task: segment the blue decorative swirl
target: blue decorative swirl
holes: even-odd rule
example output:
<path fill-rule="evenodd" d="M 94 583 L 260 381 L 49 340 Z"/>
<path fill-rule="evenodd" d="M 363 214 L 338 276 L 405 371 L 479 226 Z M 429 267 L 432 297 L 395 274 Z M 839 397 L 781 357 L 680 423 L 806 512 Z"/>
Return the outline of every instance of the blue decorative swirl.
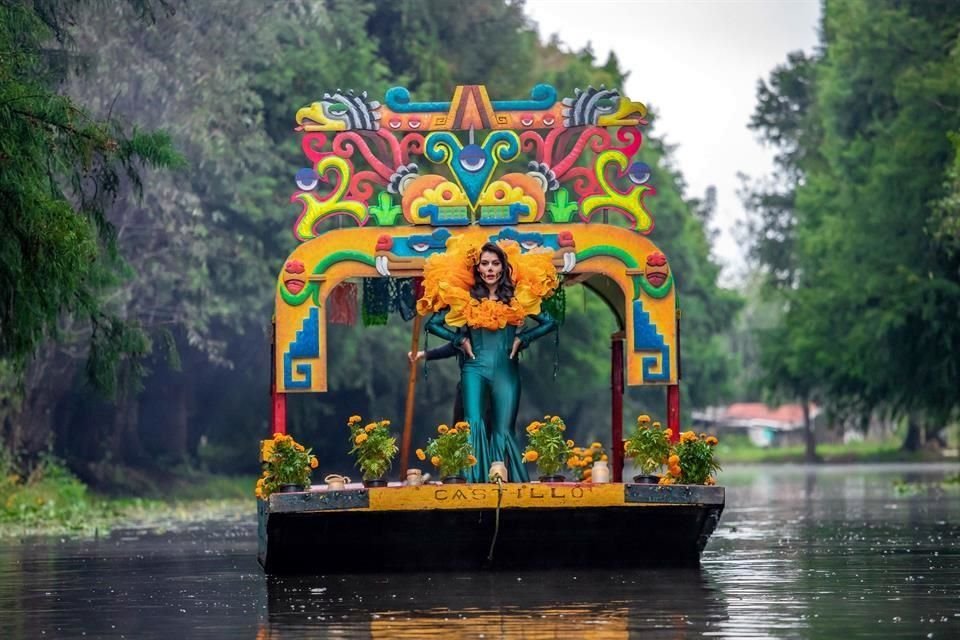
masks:
<path fill-rule="evenodd" d="M 455 162 L 460 150 L 462 149 L 462 143 L 450 132 L 442 131 L 440 132 L 432 132 L 426 138 L 424 145 L 424 155 L 432 162 L 436 164 Z"/>
<path fill-rule="evenodd" d="M 517 100 L 495 101 L 490 102 L 495 111 L 514 111 L 543 110 L 550 109 L 557 101 L 558 96 L 557 91 L 554 87 L 548 84 L 538 84 L 531 91 L 531 100 Z"/>
<path fill-rule="evenodd" d="M 500 162 L 509 162 L 515 159 L 520 153 L 520 143 L 518 135 L 514 131 L 506 130 L 498 130 L 490 133 L 484 141 L 482 146 L 483 150 Z"/>
<path fill-rule="evenodd" d="M 404 87 L 397 86 L 389 89 L 385 95 L 385 103 L 388 108 L 396 113 L 445 112 L 449 111 L 451 102 L 411 102 L 411 98 L 409 90 Z"/>

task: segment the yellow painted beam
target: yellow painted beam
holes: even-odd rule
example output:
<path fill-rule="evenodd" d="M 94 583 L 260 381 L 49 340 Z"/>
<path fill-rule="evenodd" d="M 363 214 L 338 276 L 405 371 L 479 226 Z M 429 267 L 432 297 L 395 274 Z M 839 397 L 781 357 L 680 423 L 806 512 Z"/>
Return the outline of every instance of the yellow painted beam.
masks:
<path fill-rule="evenodd" d="M 401 511 L 443 509 L 492 509 L 497 507 L 497 485 L 486 483 L 482 484 L 455 484 L 375 489 L 369 490 L 370 511 Z M 623 484 L 564 483 L 560 484 L 530 483 L 512 483 L 503 485 L 501 508 L 551 508 L 633 506 L 637 503 L 625 503 Z"/>

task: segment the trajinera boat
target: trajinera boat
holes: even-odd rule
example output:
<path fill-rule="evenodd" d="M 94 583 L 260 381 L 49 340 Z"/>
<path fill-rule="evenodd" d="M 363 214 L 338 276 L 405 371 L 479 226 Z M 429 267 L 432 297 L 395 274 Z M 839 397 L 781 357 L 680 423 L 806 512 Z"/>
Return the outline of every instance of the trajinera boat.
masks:
<path fill-rule="evenodd" d="M 275 492 L 258 500 L 259 562 L 268 573 L 500 568 L 695 566 L 724 509 L 723 486 L 623 482 L 623 385 L 660 385 L 666 392 L 666 424 L 674 441 L 680 434 L 680 307 L 668 255 L 649 239 L 655 225 L 643 199 L 653 192 L 650 166 L 639 160 L 646 107 L 613 89 L 589 87 L 562 98 L 552 86 L 540 84 L 523 100 L 491 100 L 484 86 L 458 86 L 448 101 L 416 102 L 403 86 L 388 90 L 381 104 L 364 93 L 336 91 L 297 111 L 296 124 L 309 165 L 296 173 L 297 190 L 290 199 L 303 207 L 293 229 L 300 244 L 287 258 L 277 280 L 272 373 L 272 433 L 287 434 L 286 395 L 327 391 L 329 301 L 350 284 L 366 278 L 407 296 L 416 352 L 423 319 L 439 314 L 454 344 L 463 341 L 465 328 L 490 326 L 490 334 L 548 310 L 560 291 L 573 286 L 587 287 L 604 300 L 620 327 L 610 338 L 611 368 L 610 482 L 487 481 L 486 459 L 468 483 L 388 483 L 384 486 L 318 484 L 292 492 Z M 516 277 L 516 291 L 510 305 L 488 315 L 451 282 L 488 241 L 504 249 Z M 398 468 L 402 480 L 413 457 L 410 442 L 417 366 L 413 365 Z M 347 221 L 333 229 L 319 223 L 337 217 Z M 265 440 L 260 456 L 269 456 L 271 440 Z M 321 179 L 333 189 L 317 191 Z"/>

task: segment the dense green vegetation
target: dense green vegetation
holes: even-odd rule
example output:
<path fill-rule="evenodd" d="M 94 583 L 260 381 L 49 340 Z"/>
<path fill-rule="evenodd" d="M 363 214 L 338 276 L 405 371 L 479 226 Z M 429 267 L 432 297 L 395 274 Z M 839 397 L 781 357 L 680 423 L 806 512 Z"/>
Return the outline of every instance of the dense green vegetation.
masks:
<path fill-rule="evenodd" d="M 960 401 L 960 223 L 958 168 L 960 117 L 960 4 L 923 0 L 854 0 L 825 4 L 820 49 L 812 56 L 794 53 L 760 85 L 752 127 L 777 150 L 777 174 L 747 188 L 747 202 L 753 212 L 748 229 L 752 257 L 763 277 L 752 325 L 762 384 L 772 396 L 827 406 L 833 421 L 864 421 L 872 412 L 907 419 L 910 427 L 903 446 L 915 451 L 957 417 Z M 814 456 L 811 435 L 806 457 Z"/>
<path fill-rule="evenodd" d="M 0 5 L 0 50 L 16 50 L 21 57 L 0 56 L 0 161 L 2 165 L 3 213 L 0 331 L 0 423 L 16 486 L 22 487 L 52 451 L 74 474 L 60 479 L 70 492 L 75 480 L 120 494 L 181 493 L 164 479 L 196 472 L 256 473 L 257 441 L 268 432 L 269 322 L 275 276 L 295 242 L 288 231 L 297 211 L 288 202 L 293 175 L 303 162 L 292 116 L 298 108 L 337 87 L 364 89 L 378 97 L 392 84 L 403 84 L 422 99 L 443 99 L 459 83 L 485 83 L 494 97 L 524 97 L 537 82 L 552 82 L 564 95 L 587 85 L 622 86 L 625 75 L 615 55 L 598 61 L 589 49 L 572 52 L 538 35 L 518 0 L 364 2 L 329 0 L 265 3 L 255 0 L 213 0 L 195 3 L 132 1 L 124 3 L 4 2 Z M 739 305 L 738 295 L 717 287 L 719 269 L 710 256 L 711 198 L 691 198 L 651 115 L 644 160 L 655 168 L 656 242 L 669 253 L 684 307 L 685 408 L 717 402 L 731 393 L 732 361 L 722 341 Z M 331 393 L 291 398 L 288 417 L 294 434 L 320 453 L 321 471 L 348 471 L 345 420 L 354 413 L 401 422 L 411 325 L 393 316 L 385 327 L 331 327 Z M 543 340 L 522 363 L 527 372 L 520 420 L 560 413 L 579 441 L 604 437 L 609 419 L 609 339 L 616 322 L 597 297 L 573 286 L 567 295 L 567 318 L 557 347 Z M 419 388 L 417 444 L 450 416 L 457 372 L 453 362 L 432 363 Z M 627 417 L 642 410 L 662 413 L 663 391 L 630 392 Z"/>

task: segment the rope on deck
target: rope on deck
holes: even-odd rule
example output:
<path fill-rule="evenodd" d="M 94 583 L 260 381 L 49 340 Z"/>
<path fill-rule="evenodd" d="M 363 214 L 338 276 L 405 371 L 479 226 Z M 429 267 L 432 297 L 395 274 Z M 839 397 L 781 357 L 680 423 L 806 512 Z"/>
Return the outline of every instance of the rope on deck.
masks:
<path fill-rule="evenodd" d="M 493 560 L 494 550 L 499 530 L 500 513 L 503 491 L 503 484 L 501 476 L 498 474 L 491 479 L 497 483 L 498 487 L 497 491 L 498 493 L 497 504 L 495 514 L 495 527 L 493 536 L 487 558 L 487 563 L 491 564 Z"/>

